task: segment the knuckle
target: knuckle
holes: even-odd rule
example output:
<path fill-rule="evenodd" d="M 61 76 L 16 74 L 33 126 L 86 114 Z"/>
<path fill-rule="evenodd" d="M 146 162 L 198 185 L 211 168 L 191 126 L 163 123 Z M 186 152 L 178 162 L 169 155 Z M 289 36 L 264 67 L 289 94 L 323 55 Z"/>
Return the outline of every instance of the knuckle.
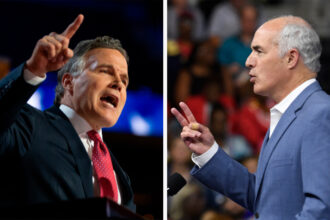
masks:
<path fill-rule="evenodd" d="M 64 37 L 62 40 L 62 43 L 67 45 L 69 43 L 69 39 Z"/>
<path fill-rule="evenodd" d="M 55 42 L 57 43 L 55 44 L 57 48 L 61 48 L 62 46 L 63 45 L 59 42 Z"/>
<path fill-rule="evenodd" d="M 42 37 L 42 38 L 37 41 L 41 43 L 46 43 L 47 41 L 47 36 L 46 36 Z"/>
<path fill-rule="evenodd" d="M 48 44 L 48 48 L 51 50 L 55 50 L 55 46 L 52 44 Z"/>

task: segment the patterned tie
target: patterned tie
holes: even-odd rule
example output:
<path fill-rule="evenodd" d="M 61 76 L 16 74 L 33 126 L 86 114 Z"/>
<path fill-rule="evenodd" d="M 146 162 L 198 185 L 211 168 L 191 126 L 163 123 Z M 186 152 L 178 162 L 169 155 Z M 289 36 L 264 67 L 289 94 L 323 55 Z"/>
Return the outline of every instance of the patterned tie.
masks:
<path fill-rule="evenodd" d="M 90 139 L 94 141 L 94 145 L 92 155 L 92 160 L 95 172 L 99 183 L 100 193 L 100 197 L 106 197 L 111 199 L 117 202 L 118 200 L 118 190 L 115 177 L 112 163 L 110 155 L 108 150 L 105 144 L 101 139 L 100 135 L 96 131 L 92 130 L 87 133 Z"/>

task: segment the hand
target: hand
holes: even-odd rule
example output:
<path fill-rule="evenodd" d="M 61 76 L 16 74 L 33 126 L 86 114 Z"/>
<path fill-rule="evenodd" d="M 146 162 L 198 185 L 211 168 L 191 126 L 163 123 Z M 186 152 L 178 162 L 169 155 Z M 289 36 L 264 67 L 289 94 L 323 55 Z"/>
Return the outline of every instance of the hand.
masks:
<path fill-rule="evenodd" d="M 178 121 L 183 128 L 182 132 L 181 133 L 181 137 L 186 145 L 192 151 L 198 155 L 200 155 L 204 153 L 213 145 L 215 141 L 213 136 L 210 131 L 207 127 L 203 125 L 198 123 L 195 118 L 188 106 L 183 102 L 180 102 L 179 104 L 184 113 L 186 117 L 186 118 L 175 108 L 171 108 L 171 113 L 175 116 Z"/>
<path fill-rule="evenodd" d="M 33 73 L 40 77 L 44 77 L 47 72 L 54 71 L 59 69 L 63 67 L 68 60 L 73 56 L 73 51 L 69 48 L 68 48 L 70 40 L 80 26 L 84 18 L 83 14 L 79 14 L 75 20 L 69 25 L 63 33 L 59 34 L 53 32 L 45 36 L 38 41 L 35 47 L 32 55 L 26 63 L 26 68 Z"/>

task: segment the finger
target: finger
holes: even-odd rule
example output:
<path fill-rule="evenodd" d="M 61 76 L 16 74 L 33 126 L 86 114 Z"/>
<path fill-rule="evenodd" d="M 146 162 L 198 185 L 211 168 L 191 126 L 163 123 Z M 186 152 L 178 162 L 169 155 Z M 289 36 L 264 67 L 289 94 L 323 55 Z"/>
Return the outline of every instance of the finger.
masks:
<path fill-rule="evenodd" d="M 189 127 L 190 129 L 198 131 L 200 126 L 199 127 L 199 123 L 195 122 L 191 123 L 190 122 Z"/>
<path fill-rule="evenodd" d="M 63 65 L 67 63 L 72 57 L 73 55 L 73 51 L 71 49 L 67 48 L 63 53 Z"/>
<path fill-rule="evenodd" d="M 199 156 L 200 154 L 200 149 L 201 147 L 199 143 L 201 143 L 194 138 L 188 137 L 184 137 L 186 138 L 182 138 L 186 146 L 193 152 L 198 154 Z"/>
<path fill-rule="evenodd" d="M 55 48 L 56 52 L 56 55 L 55 56 L 59 54 L 61 52 L 62 48 L 62 44 L 53 37 L 52 36 L 48 36 L 45 38 L 49 44 L 53 44 Z"/>
<path fill-rule="evenodd" d="M 79 14 L 75 20 L 70 24 L 62 34 L 65 37 L 69 39 L 73 38 L 72 37 L 79 28 L 82 22 L 83 22 L 84 16 L 81 14 Z"/>
<path fill-rule="evenodd" d="M 199 128 L 195 129 L 192 130 L 197 130 L 202 133 L 207 134 L 205 133 L 210 133 L 210 131 L 208 127 L 202 124 L 198 123 L 190 123 L 192 124 L 188 126 L 190 127 L 191 126 L 194 128 L 196 128 L 198 125 L 198 127 Z"/>
<path fill-rule="evenodd" d="M 208 127 L 205 126 L 199 123 L 195 122 L 191 123 L 190 122 L 188 127 L 190 128 L 190 129 L 198 131 L 204 133 L 209 131 Z"/>
<path fill-rule="evenodd" d="M 188 126 L 184 126 L 182 130 L 182 132 L 188 132 L 192 134 L 190 135 L 193 135 L 195 137 L 199 137 L 203 134 L 201 132 L 194 130 L 193 130 L 189 127 Z"/>
<path fill-rule="evenodd" d="M 64 49 L 68 48 L 69 43 L 69 39 L 68 38 L 63 36 L 63 35 L 58 34 L 54 32 L 53 32 L 49 35 L 51 36 L 55 39 L 62 44 L 62 49 Z"/>
<path fill-rule="evenodd" d="M 65 55 L 61 54 L 57 57 L 57 62 L 62 62 L 64 60 L 64 56 Z"/>
<path fill-rule="evenodd" d="M 65 59 L 71 59 L 69 58 L 73 57 L 74 53 L 70 48 L 66 48 L 63 52 L 63 54 L 65 57 Z"/>
<path fill-rule="evenodd" d="M 171 111 L 171 112 L 176 118 L 182 127 L 187 126 L 189 125 L 188 121 L 186 119 L 176 108 L 172 108 Z"/>
<path fill-rule="evenodd" d="M 194 116 L 189 108 L 184 102 L 180 102 L 179 105 L 183 111 L 188 120 L 189 123 L 193 122 L 197 122 Z"/>
<path fill-rule="evenodd" d="M 183 140 L 184 138 L 184 140 L 188 138 L 192 140 L 191 141 L 195 142 L 199 141 L 198 140 L 195 134 L 191 132 L 188 132 L 182 131 L 180 135 Z"/>
<path fill-rule="evenodd" d="M 56 50 L 55 46 L 47 41 L 46 37 L 42 38 L 39 42 L 39 48 L 42 49 L 40 50 L 45 52 L 45 54 L 49 60 L 53 59 L 56 55 Z"/>

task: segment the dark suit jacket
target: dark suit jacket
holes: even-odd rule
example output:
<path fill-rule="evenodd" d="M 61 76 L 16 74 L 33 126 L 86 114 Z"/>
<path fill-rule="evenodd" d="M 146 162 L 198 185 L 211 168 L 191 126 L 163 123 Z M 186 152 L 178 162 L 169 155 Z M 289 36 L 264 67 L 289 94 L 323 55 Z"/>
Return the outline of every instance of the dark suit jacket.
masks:
<path fill-rule="evenodd" d="M 23 70 L 24 64 L 22 64 L 3 79 L 0 83 L 0 177 L 0 205 L 34 204 L 37 203 L 88 198 L 93 197 L 92 170 L 91 161 L 79 137 L 67 117 L 55 106 L 42 112 L 27 104 L 26 103 L 37 88 L 25 82 L 23 75 Z M 135 212 L 135 206 L 133 202 L 133 194 L 128 176 L 122 169 L 109 149 L 113 164 L 114 169 L 117 175 L 122 198 L 122 204 Z"/>

